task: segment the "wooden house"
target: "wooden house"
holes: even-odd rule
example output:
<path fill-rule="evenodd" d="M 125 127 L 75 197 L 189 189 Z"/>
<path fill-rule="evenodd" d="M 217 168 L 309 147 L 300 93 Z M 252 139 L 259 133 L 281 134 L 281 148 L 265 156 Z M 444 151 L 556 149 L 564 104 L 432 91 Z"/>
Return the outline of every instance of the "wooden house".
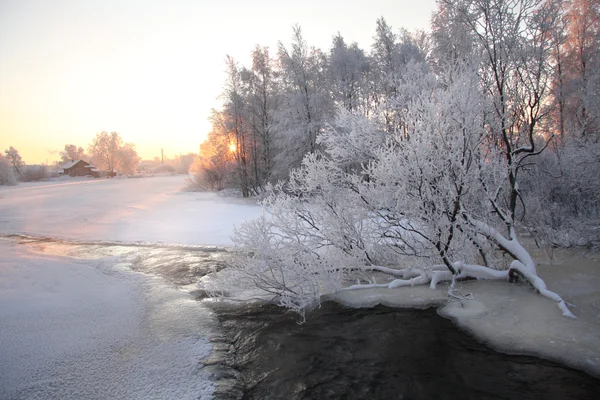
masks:
<path fill-rule="evenodd" d="M 82 160 L 75 160 L 62 165 L 63 175 L 68 175 L 73 177 L 78 176 L 88 176 L 99 177 L 103 175 L 94 165 Z"/>

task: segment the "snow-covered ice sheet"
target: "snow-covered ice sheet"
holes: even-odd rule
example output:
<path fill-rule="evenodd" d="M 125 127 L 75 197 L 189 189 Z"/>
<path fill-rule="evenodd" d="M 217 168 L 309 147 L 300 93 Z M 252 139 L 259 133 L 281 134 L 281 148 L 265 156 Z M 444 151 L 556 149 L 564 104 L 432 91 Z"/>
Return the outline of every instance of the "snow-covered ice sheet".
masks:
<path fill-rule="evenodd" d="M 152 242 L 186 244 L 218 245 L 225 246 L 230 245 L 233 227 L 260 215 L 263 209 L 251 201 L 222 197 L 215 193 L 201 192 L 180 192 L 185 183 L 185 176 L 165 176 L 133 179 L 113 179 L 85 180 L 4 188 L 0 189 L 0 234 L 22 234 L 80 241 L 93 241 Z"/>
<path fill-rule="evenodd" d="M 132 272 L 115 258 L 104 258 L 97 260 L 79 260 L 33 253 L 9 240 L 0 239 L 0 399 L 211 399 L 214 387 L 203 370 L 201 360 L 210 354 L 211 346 L 208 339 L 216 325 L 211 313 L 188 295 L 159 278 Z"/>

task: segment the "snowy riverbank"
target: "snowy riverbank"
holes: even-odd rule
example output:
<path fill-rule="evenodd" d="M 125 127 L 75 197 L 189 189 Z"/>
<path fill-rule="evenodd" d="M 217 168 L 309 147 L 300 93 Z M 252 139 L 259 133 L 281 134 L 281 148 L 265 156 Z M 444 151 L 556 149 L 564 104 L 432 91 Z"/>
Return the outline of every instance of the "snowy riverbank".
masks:
<path fill-rule="evenodd" d="M 221 269 L 225 263 L 222 254 L 207 252 L 201 256 L 194 250 L 209 245 L 230 246 L 233 226 L 260 215 L 262 208 L 242 199 L 223 198 L 213 193 L 181 193 L 183 176 L 94 181 L 55 186 L 43 185 L 5 190 L 0 193 L 0 261 L 0 339 L 3 357 L 0 363 L 0 397 L 31 398 L 33 393 L 44 398 L 79 398 L 76 393 L 86 393 L 92 398 L 152 398 L 149 393 L 176 393 L 178 398 L 202 394 L 209 399 L 212 388 L 202 362 L 204 356 L 210 355 L 209 339 L 215 334 L 212 314 L 200 303 L 192 300 L 199 276 Z M 537 269 L 550 288 L 575 305 L 576 320 L 562 317 L 553 302 L 538 295 L 528 285 L 478 281 L 463 282 L 459 286 L 462 291 L 474 294 L 475 300 L 443 306 L 439 311 L 486 343 L 507 353 L 540 355 L 600 376 L 600 256 L 573 251 L 559 251 L 553 265 L 543 260 Z M 434 290 L 424 287 L 409 287 L 394 289 L 370 289 L 335 294 L 332 298 L 343 304 L 355 307 L 387 306 L 420 308 L 447 303 L 446 286 L 441 284 Z M 45 238 L 29 240 L 15 234 Z"/>
<path fill-rule="evenodd" d="M 356 292 L 339 292 L 330 298 L 346 305 L 356 307 L 369 307 L 379 304 L 394 307 L 424 308 L 432 305 L 439 306 L 438 313 L 450 319 L 460 327 L 470 332 L 481 341 L 504 353 L 534 355 L 561 362 L 600 377 L 600 254 L 573 250 L 558 251 L 553 265 L 542 257 L 538 269 L 539 273 L 546 281 L 549 287 L 558 292 L 575 306 L 573 310 L 578 319 L 565 318 L 557 310 L 554 302 L 542 297 L 526 284 L 509 284 L 505 282 L 485 281 L 467 281 L 456 285 L 463 293 L 473 293 L 474 300 L 455 301 L 447 302 L 447 285 L 438 285 L 438 289 L 430 289 L 427 285 L 394 289 L 367 289 Z"/>

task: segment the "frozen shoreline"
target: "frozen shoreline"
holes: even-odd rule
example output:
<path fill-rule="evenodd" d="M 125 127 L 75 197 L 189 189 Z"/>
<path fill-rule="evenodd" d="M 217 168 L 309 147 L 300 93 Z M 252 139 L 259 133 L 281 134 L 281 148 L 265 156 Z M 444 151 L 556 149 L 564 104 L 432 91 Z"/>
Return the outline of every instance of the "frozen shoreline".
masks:
<path fill-rule="evenodd" d="M 582 370 L 596 377 L 600 377 L 600 289 L 600 264 L 597 253 L 584 256 L 576 256 L 566 251 L 568 259 L 558 260 L 562 265 L 551 265 L 547 262 L 539 263 L 538 272 L 546 281 L 549 287 L 558 292 L 574 306 L 575 320 L 561 316 L 553 301 L 541 296 L 525 283 L 513 284 L 497 281 L 469 281 L 458 283 L 457 287 L 464 293 L 472 293 L 475 300 L 465 300 L 461 303 L 456 301 L 447 302 L 447 284 L 440 284 L 437 289 L 431 289 L 427 286 L 406 287 L 397 289 L 369 289 L 340 292 L 326 297 L 349 307 L 371 307 L 379 304 L 392 307 L 409 308 L 420 308 L 437 307 L 438 314 L 451 320 L 460 328 L 474 335 L 478 340 L 503 353 L 532 355 L 559 362 L 571 367 Z"/>

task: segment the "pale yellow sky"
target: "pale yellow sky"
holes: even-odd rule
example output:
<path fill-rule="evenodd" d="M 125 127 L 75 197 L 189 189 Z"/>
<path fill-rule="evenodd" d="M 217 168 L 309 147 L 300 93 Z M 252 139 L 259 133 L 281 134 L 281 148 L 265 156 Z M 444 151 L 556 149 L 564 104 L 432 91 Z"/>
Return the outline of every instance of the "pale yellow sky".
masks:
<path fill-rule="evenodd" d="M 250 51 L 257 44 L 269 46 L 275 55 L 278 40 L 289 43 L 294 23 L 300 24 L 308 44 L 328 50 L 332 36 L 339 31 L 348 42 L 357 41 L 366 51 L 370 48 L 377 18 L 382 15 L 394 28 L 427 29 L 436 1 L 384 0 L 357 1 L 347 0 L 306 0 L 299 2 L 276 0 L 223 0 L 216 2 L 196 0 L 0 0 L 0 151 L 12 146 L 19 150 L 25 162 L 30 164 L 55 161 L 66 143 L 86 148 L 96 133 L 103 131 L 118 131 L 126 141 L 136 144 L 138 152 L 144 159 L 159 156 L 162 147 L 168 157 L 181 153 L 195 152 L 211 126 L 207 120 L 211 108 L 217 107 L 225 78 L 225 57 L 228 53 L 242 63 L 248 64 Z"/>

